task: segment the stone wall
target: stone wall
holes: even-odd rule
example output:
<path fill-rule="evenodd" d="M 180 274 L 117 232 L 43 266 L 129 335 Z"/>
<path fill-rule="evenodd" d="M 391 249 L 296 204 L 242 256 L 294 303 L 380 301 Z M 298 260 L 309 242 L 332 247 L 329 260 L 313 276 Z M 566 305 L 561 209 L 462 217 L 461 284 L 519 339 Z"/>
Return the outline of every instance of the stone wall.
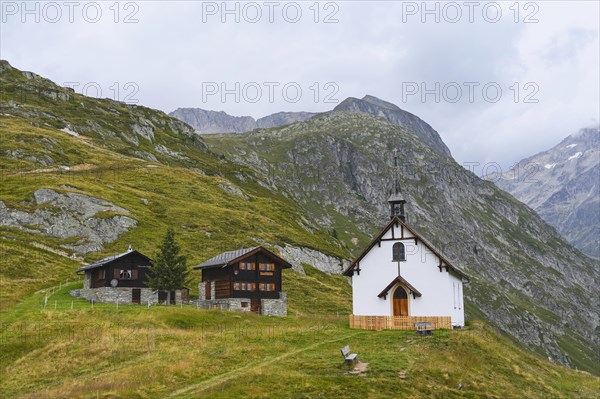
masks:
<path fill-rule="evenodd" d="M 201 281 L 201 282 L 198 283 L 199 298 L 200 300 L 204 300 L 205 299 L 206 291 L 206 283 Z"/>
<path fill-rule="evenodd" d="M 91 289 L 87 288 L 81 289 L 73 292 L 73 295 L 84 298 L 95 303 L 126 304 L 132 304 L 132 288 L 126 287 L 100 287 Z M 158 304 L 158 292 L 148 288 L 140 288 L 141 292 L 140 301 L 140 305 L 154 305 Z M 176 304 L 182 304 L 182 299 L 181 290 L 176 290 L 175 294 Z"/>
<path fill-rule="evenodd" d="M 85 289 L 89 289 L 91 285 L 91 271 L 85 271 L 84 274 L 84 283 L 83 288 Z"/>
<path fill-rule="evenodd" d="M 140 304 L 143 304 L 148 305 L 149 302 L 152 306 L 158 303 L 158 294 L 157 292 L 147 288 L 143 288 L 145 289 L 141 289 L 141 297 Z"/>
<path fill-rule="evenodd" d="M 236 311 L 251 312 L 251 300 L 248 298 L 225 298 L 223 299 L 218 299 L 206 300 L 200 299 L 196 301 L 196 307 L 204 309 L 214 309 L 232 311 Z M 267 316 L 279 316 L 283 317 L 287 316 L 287 298 L 286 293 L 280 291 L 280 299 L 261 299 L 261 314 Z"/>
<path fill-rule="evenodd" d="M 202 300 L 198 300 L 196 303 L 198 308 L 207 309 L 213 309 L 233 311 L 243 311 L 250 312 L 251 308 L 250 303 L 250 299 L 240 298 L 223 298 L 225 299 Z"/>
<path fill-rule="evenodd" d="M 280 292 L 280 299 L 261 299 L 261 310 L 263 315 L 268 316 L 276 316 L 283 317 L 287 316 L 287 296 L 285 292 Z"/>

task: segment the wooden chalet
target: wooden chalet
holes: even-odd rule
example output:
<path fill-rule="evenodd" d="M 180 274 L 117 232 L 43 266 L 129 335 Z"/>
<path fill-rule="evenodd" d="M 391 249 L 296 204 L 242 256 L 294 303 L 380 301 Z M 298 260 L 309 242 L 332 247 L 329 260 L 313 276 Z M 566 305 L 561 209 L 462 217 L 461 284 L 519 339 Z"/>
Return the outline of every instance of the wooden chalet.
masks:
<path fill-rule="evenodd" d="M 80 295 L 96 302 L 115 303 L 132 303 L 136 304 L 147 303 L 166 303 L 169 296 L 167 291 L 155 292 L 146 285 L 147 275 L 152 265 L 152 260 L 145 255 L 129 247 L 128 251 L 120 254 L 107 257 L 88 265 L 79 268 L 76 272 L 84 275 L 84 287 L 80 291 Z M 189 302 L 189 288 L 183 286 L 182 289 L 171 291 L 171 303 L 175 305 L 176 301 Z"/>
<path fill-rule="evenodd" d="M 281 306 L 286 307 L 285 293 L 282 292 L 282 270 L 293 267 L 290 263 L 262 247 L 255 247 L 229 251 L 218 255 L 194 267 L 194 269 L 202 270 L 202 277 L 199 287 L 200 301 L 204 307 L 213 308 L 222 308 L 251 311 L 264 314 L 281 315 L 282 311 Z"/>

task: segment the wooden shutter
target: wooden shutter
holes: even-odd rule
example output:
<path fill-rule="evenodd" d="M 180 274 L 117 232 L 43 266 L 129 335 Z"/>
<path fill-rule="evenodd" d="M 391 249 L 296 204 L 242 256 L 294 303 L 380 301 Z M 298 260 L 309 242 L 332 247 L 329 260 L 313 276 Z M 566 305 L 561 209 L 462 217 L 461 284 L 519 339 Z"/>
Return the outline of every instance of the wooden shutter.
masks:
<path fill-rule="evenodd" d="M 119 279 L 120 277 L 120 270 L 118 269 L 114 269 L 114 277 L 115 279 Z"/>
<path fill-rule="evenodd" d="M 132 278 L 133 280 L 137 280 L 138 278 L 138 269 L 133 269 L 132 272 Z"/>

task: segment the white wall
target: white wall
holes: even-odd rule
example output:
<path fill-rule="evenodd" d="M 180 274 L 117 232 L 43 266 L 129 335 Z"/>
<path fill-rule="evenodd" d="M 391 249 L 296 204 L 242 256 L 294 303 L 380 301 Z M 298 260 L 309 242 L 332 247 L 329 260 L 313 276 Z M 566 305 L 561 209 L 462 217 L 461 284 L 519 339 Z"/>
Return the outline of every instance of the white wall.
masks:
<path fill-rule="evenodd" d="M 392 262 L 392 247 L 395 242 L 403 242 L 406 249 L 406 261 L 400 262 L 400 275 L 423 295 L 414 299 L 410 294 L 409 299 L 409 316 L 451 316 L 453 325 L 464 326 L 464 307 L 462 291 L 462 280 L 451 272 L 446 272 L 444 267 L 440 273 L 439 264 L 439 258 L 419 241 L 415 244 L 414 240 L 399 240 L 401 226 L 393 225 L 382 238 L 391 239 L 393 228 L 395 241 L 381 241 L 381 248 L 376 244 L 365 256 L 360 262 L 360 276 L 355 272 L 352 279 L 353 293 L 353 315 L 393 316 L 392 303 L 393 288 L 389 291 L 386 300 L 377 296 L 398 274 L 398 262 Z M 413 237 L 408 230 L 404 228 L 404 238 Z"/>

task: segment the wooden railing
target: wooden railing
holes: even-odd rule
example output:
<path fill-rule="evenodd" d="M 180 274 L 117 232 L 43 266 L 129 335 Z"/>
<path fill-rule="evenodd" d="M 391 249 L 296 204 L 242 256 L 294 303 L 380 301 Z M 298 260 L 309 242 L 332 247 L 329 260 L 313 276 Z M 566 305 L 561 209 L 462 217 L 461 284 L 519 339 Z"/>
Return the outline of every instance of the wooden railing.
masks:
<path fill-rule="evenodd" d="M 433 329 L 450 329 L 452 328 L 450 316 L 363 316 L 349 315 L 350 327 L 354 329 L 375 330 L 395 329 L 396 330 L 416 330 L 414 323 L 419 322 L 430 322 Z"/>

